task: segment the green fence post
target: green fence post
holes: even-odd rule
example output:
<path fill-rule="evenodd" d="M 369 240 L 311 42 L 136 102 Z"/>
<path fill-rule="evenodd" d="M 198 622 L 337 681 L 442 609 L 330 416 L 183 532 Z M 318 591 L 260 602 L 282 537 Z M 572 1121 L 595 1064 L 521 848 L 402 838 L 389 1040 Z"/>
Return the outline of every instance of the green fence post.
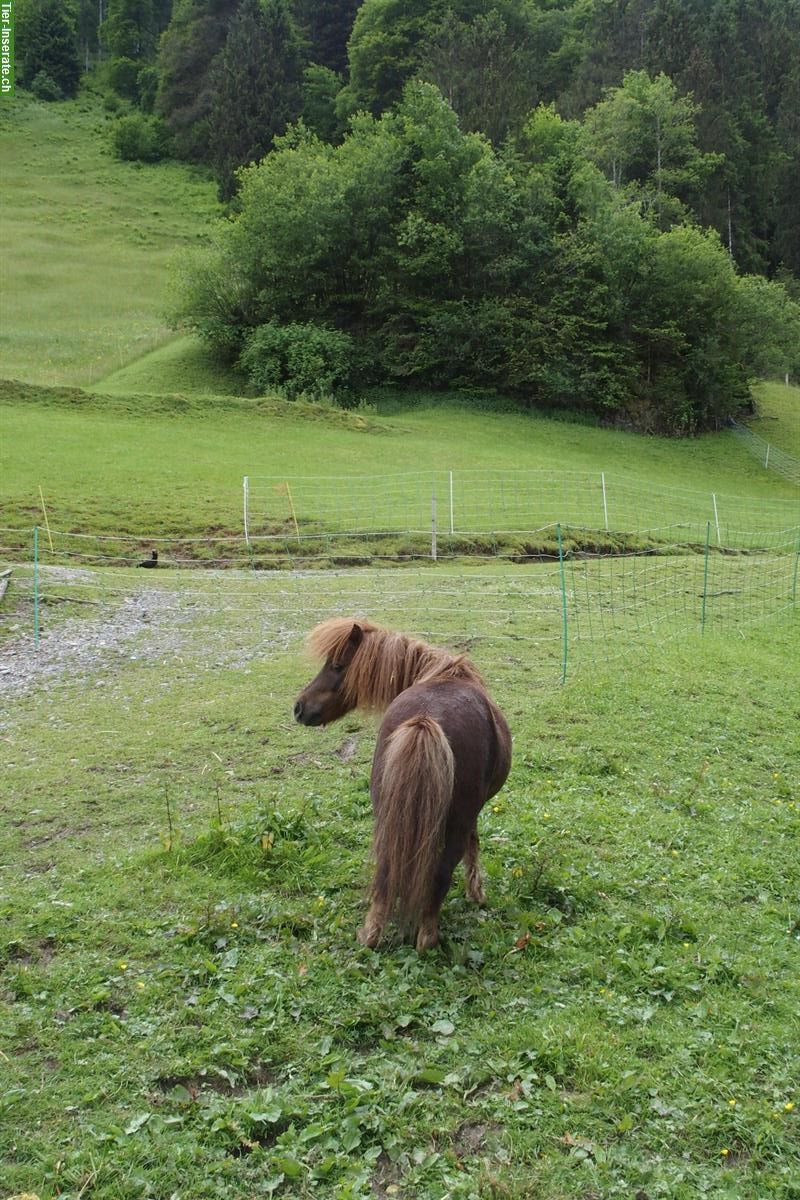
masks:
<path fill-rule="evenodd" d="M 566 682 L 568 657 L 568 635 L 567 604 L 564 557 L 561 524 L 556 524 L 559 555 L 562 601 L 562 665 L 561 680 L 562 684 Z"/>
<path fill-rule="evenodd" d="M 701 618 L 701 631 L 704 632 L 706 621 L 706 613 L 708 590 L 709 558 L 710 534 L 711 524 L 708 520 L 705 545 L 704 577 Z"/>
<path fill-rule="evenodd" d="M 34 643 L 38 647 L 40 634 L 39 623 L 39 529 L 38 525 L 34 527 L 33 536 L 33 607 L 34 629 Z"/>

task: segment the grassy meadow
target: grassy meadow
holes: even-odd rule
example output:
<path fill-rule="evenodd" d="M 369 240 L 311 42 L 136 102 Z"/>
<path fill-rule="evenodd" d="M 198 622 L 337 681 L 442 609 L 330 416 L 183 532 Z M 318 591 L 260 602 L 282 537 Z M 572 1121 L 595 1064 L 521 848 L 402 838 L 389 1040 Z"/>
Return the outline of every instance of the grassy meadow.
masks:
<path fill-rule="evenodd" d="M 632 497 L 719 492 L 756 521 L 772 504 L 800 518 L 797 489 L 763 468 L 727 433 L 679 442 L 420 396 L 404 411 L 386 394 L 354 412 L 252 396 L 190 338 L 169 336 L 159 317 L 169 254 L 201 235 L 215 208 L 210 183 L 173 164 L 139 168 L 115 162 L 103 147 L 108 118 L 93 99 L 47 106 L 23 99 L 0 112 L 0 141 L 16 203 L 4 211 L 13 297 L 0 345 L 0 567 L 15 564 L 0 623 L 0 1200 L 247 1200 L 270 1195 L 319 1200 L 800 1200 L 800 769 L 796 555 L 734 554 L 609 557 L 571 563 L 565 580 L 556 561 L 414 564 L 405 569 L 232 571 L 128 570 L 148 538 L 214 540 L 241 533 L 242 476 L 339 476 L 439 469 L 603 473 L 630 481 Z M 393 938 L 375 952 L 356 945 L 369 875 L 369 774 L 376 720 L 356 713 L 324 731 L 294 725 L 291 703 L 315 669 L 302 650 L 308 627 L 334 612 L 356 612 L 470 652 L 513 728 L 515 762 L 507 785 L 480 818 L 488 905 L 466 903 L 460 871 L 442 912 L 443 946 L 422 956 Z M 79 544 L 63 534 L 133 535 L 118 566 L 119 546 L 53 564 L 43 532 L 39 647 L 33 645 L 29 529 L 43 522 L 40 487 L 59 551 Z M 757 432 L 790 453 L 800 454 L 800 389 L 763 384 Z M 563 618 L 570 628 L 568 683 L 561 687 Z"/>
<path fill-rule="evenodd" d="M 3 163 L 3 288 L 7 299 L 0 338 L 0 376 L 45 384 L 90 384 L 168 337 L 162 314 L 168 261 L 176 250 L 206 236 L 209 223 L 219 212 L 209 178 L 173 163 L 153 165 L 117 162 L 110 151 L 109 138 L 114 118 L 90 94 L 55 106 L 20 95 L 0 109 L 0 153 Z"/>
<path fill-rule="evenodd" d="M 238 603 L 235 582 L 228 574 L 178 616 L 170 609 L 87 669 L 69 660 L 4 710 L 0 742 L 5 796 L 0 809 L 0 1071 L 0 1192 L 67 1198 L 211 1197 L 571 1197 L 797 1198 L 800 1163 L 797 959 L 800 891 L 796 664 L 800 634 L 791 616 L 733 637 L 686 635 L 661 646 L 653 639 L 578 674 L 565 688 L 540 685 L 526 645 L 490 638 L 473 651 L 514 731 L 515 763 L 510 781 L 481 819 L 489 904 L 482 911 L 464 901 L 460 877 L 444 907 L 442 948 L 422 956 L 393 941 L 375 953 L 358 947 L 353 935 L 364 908 L 370 821 L 367 783 L 375 723 L 356 714 L 322 732 L 293 726 L 290 703 L 313 669 L 302 654 L 299 612 Z M 329 577 L 327 603 L 350 603 L 347 581 Z"/>

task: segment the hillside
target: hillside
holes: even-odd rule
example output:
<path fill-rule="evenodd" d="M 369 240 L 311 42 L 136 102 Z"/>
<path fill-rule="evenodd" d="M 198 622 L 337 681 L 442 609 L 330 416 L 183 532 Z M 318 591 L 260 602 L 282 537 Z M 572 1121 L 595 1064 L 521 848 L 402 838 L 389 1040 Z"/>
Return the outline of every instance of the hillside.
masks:
<path fill-rule="evenodd" d="M 0 341 L 0 376 L 45 384 L 88 384 L 170 336 L 162 318 L 168 261 L 177 249 L 205 236 L 209 221 L 218 214 L 213 187 L 203 172 L 173 162 L 154 165 L 121 163 L 112 157 L 108 144 L 113 118 L 92 94 L 54 106 L 20 95 L 0 108 L 0 152 L 3 164 L 3 288 L 12 301 L 5 306 Z"/>

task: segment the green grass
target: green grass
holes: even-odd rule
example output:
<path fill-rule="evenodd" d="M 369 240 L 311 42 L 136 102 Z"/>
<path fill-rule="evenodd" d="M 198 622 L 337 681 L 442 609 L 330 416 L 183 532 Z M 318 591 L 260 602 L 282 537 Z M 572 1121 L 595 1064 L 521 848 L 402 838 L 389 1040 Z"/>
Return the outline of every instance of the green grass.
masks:
<path fill-rule="evenodd" d="M 393 941 L 376 953 L 358 948 L 353 935 L 363 912 L 370 822 L 367 782 L 375 726 L 357 714 L 322 732 L 292 724 L 291 700 L 313 671 L 299 647 L 314 598 L 298 588 L 288 603 L 276 576 L 252 581 L 206 576 L 185 607 L 154 608 L 148 631 L 87 675 L 72 668 L 5 710 L 0 747 L 4 787 L 0 810 L 0 1068 L 0 1190 L 63 1200 L 185 1196 L 405 1197 L 626 1198 L 797 1200 L 800 1162 L 797 950 L 800 922 L 797 663 L 800 628 L 789 616 L 726 639 L 689 633 L 665 644 L 622 636 L 565 687 L 541 686 L 534 645 L 489 637 L 472 651 L 514 729 L 515 763 L 508 785 L 481 817 L 489 905 L 483 912 L 466 903 L 458 880 L 444 907 L 442 949 L 422 957 Z M 386 600 L 392 591 L 380 576 L 326 576 L 319 604 L 348 608 L 356 593 Z M 401 593 L 390 616 L 401 627 L 420 618 Z M 519 571 L 496 576 L 519 611 Z M 171 591 L 161 576 L 147 586 Z"/>
<path fill-rule="evenodd" d="M 746 423 L 752 430 L 767 441 L 795 458 L 800 459 L 800 388 L 775 382 L 760 384 L 756 392 L 758 403 L 758 417 Z"/>
<path fill-rule="evenodd" d="M 7 301 L 0 338 L 3 377 L 47 384 L 86 384 L 98 379 L 169 336 L 162 317 L 168 262 L 175 250 L 206 237 L 209 223 L 219 213 L 210 179 L 174 162 L 151 165 L 118 162 L 112 155 L 108 143 L 114 118 L 103 110 L 97 98 L 88 95 L 67 103 L 45 104 L 20 94 L 0 109 L 0 152 L 4 166 L 3 251 L 3 286 Z"/>
<path fill-rule="evenodd" d="M 30 1191 L 43 1200 L 290 1197 L 557 1200 L 759 1200 L 800 1198 L 798 987 L 800 778 L 796 668 L 800 646 L 790 556 L 710 556 L 648 557 L 568 563 L 569 683 L 560 689 L 562 616 L 559 563 L 338 573 L 66 571 L 51 568 L 44 532 L 40 655 L 29 649 L 31 571 L 15 569 L 1 612 L 4 662 L 40 663 L 39 683 L 2 694 L 0 756 L 0 1195 Z M 214 208 L 211 185 L 174 164 L 140 168 L 114 162 L 103 146 L 110 121 L 93 100 L 46 106 L 22 99 L 0 112 L 0 143 L 12 200 L 5 210 L 8 311 L 2 333 L 3 373 L 36 384 L 96 384 L 98 393 L 8 384 L 0 387 L 0 501 L 3 526 L 41 525 L 40 486 L 55 529 L 177 537 L 201 533 L 206 563 L 241 524 L 241 476 L 355 475 L 473 467 L 626 477 L 670 517 L 659 497 L 680 488 L 743 498 L 754 519 L 773 499 L 796 500 L 797 490 L 762 470 L 728 434 L 676 442 L 421 397 L 402 414 L 389 399 L 357 413 L 238 396 L 242 384 L 187 338 L 167 339 L 159 319 L 168 254 L 201 235 Z M 376 725 L 356 714 L 325 732 L 295 728 L 290 704 L 313 668 L 301 655 L 302 633 L 324 614 L 351 610 L 470 649 L 513 726 L 516 762 L 507 786 L 481 818 L 490 905 L 479 912 L 454 888 L 445 904 L 443 948 L 422 957 L 394 942 L 373 954 L 353 941 L 364 907 L 370 822 L 367 781 Z M 772 442 L 797 455 L 798 389 L 760 389 Z M 29 538 L 2 533 L 3 553 L 17 556 Z M 164 551 L 173 568 L 186 549 L 173 540 Z M 103 549 L 130 562 L 136 545 Z"/>
<path fill-rule="evenodd" d="M 176 393 L 190 395 L 242 396 L 250 394 L 244 377 L 237 371 L 220 363 L 191 335 L 179 335 L 156 349 L 148 352 L 96 382 L 94 388 L 96 392 L 127 395 Z"/>
<path fill-rule="evenodd" d="M 662 490 L 686 489 L 702 494 L 703 525 L 713 489 L 723 498 L 739 497 L 738 528 L 760 528 L 759 507 L 782 500 L 781 525 L 791 526 L 798 489 L 765 471 L 731 434 L 706 435 L 688 443 L 554 421 L 528 414 L 474 412 L 429 398 L 401 416 L 377 416 L 231 397 L 88 395 L 5 384 L 0 391 L 0 497 L 6 527 L 28 528 L 41 522 L 40 486 L 45 496 L 51 525 L 56 529 L 175 537 L 226 532 L 241 533 L 242 476 L 344 476 L 430 470 L 514 469 L 544 472 L 553 485 L 568 472 L 591 472 L 597 485 L 591 526 L 601 526 L 600 471 L 633 486 L 628 526 L 633 528 L 637 504 L 650 510 L 646 524 L 665 524 L 686 515 L 686 502 L 678 495 L 669 503 L 652 500 Z M 289 529 L 287 496 L 266 483 L 259 519 L 273 518 Z M 554 503 L 514 516 L 510 528 L 533 528 L 568 516 Z M 318 489 L 311 486 L 301 518 L 313 517 Z M 612 529 L 626 524 L 614 510 L 612 493 Z M 367 519 L 375 501 L 367 499 L 360 519 Z M 429 521 L 429 497 L 421 521 Z"/>

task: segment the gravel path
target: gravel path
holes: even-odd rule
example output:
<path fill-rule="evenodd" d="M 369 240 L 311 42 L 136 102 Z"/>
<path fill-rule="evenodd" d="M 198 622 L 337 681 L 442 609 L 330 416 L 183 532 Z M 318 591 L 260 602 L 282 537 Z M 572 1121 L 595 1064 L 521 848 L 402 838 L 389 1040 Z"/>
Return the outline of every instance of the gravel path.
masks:
<path fill-rule="evenodd" d="M 167 591 L 155 590 L 137 592 L 126 598 L 114 609 L 103 608 L 102 613 L 96 616 L 69 618 L 42 632 L 38 648 L 29 632 L 0 644 L 0 697 L 18 695 L 67 676 L 74 679 L 96 674 L 121 657 L 131 660 L 154 659 L 177 651 L 183 640 L 180 626 L 192 617 L 191 613 L 175 612 L 180 597 Z M 160 619 L 170 610 L 168 619 Z"/>
<path fill-rule="evenodd" d="M 225 613 L 227 577 L 217 589 L 203 594 L 196 589 L 139 586 L 113 603 L 103 604 L 81 616 L 46 622 L 37 647 L 28 628 L 0 642 L 0 708 L 7 708 L 10 699 L 66 681 L 86 681 L 126 662 L 143 663 L 179 659 L 199 671 L 223 667 L 244 669 L 288 648 L 301 635 L 282 621 L 271 622 L 268 629 L 251 615 L 245 627 L 238 625 L 236 612 L 232 621 L 211 619 Z M 57 590 L 73 584 L 96 584 L 94 573 L 68 568 L 49 568 L 49 583 Z"/>

